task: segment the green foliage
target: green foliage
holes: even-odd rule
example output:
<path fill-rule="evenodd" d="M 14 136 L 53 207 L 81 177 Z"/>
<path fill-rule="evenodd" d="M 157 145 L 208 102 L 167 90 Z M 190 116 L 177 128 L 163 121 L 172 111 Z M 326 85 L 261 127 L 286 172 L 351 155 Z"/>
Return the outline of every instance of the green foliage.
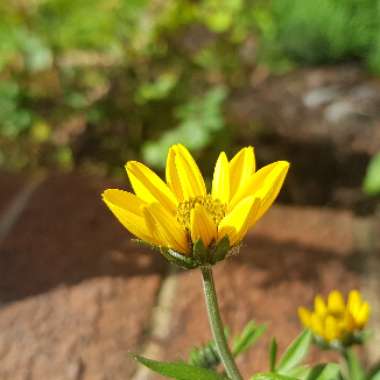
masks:
<path fill-rule="evenodd" d="M 184 141 L 194 150 L 204 150 L 223 135 L 225 124 L 222 108 L 230 86 L 238 80 L 245 80 L 239 54 L 240 45 L 253 31 L 250 4 L 243 0 L 225 0 L 221 3 L 213 0 L 191 1 L 154 2 L 137 0 L 111 2 L 107 0 L 49 0 L 36 3 L 28 0 L 22 3 L 5 1 L 0 4 L 0 67 L 2 83 L 0 90 L 0 139 L 2 143 L 2 156 L 6 162 L 12 156 L 17 162 L 17 167 L 37 164 L 67 166 L 67 162 L 106 163 L 110 169 L 126 159 L 146 157 L 149 162 L 159 168 L 163 166 L 163 152 L 171 143 Z M 50 126 L 44 139 L 35 139 L 35 124 Z M 19 149 L 20 144 L 32 149 Z"/>
<path fill-rule="evenodd" d="M 249 321 L 242 332 L 233 339 L 232 352 L 233 356 L 236 357 L 244 353 L 256 343 L 266 330 L 266 325 L 258 325 L 253 321 Z M 189 364 L 209 369 L 216 368 L 221 363 L 214 340 L 212 340 L 201 347 L 193 349 L 190 353 Z M 225 333 L 227 339 L 229 335 Z"/>
<path fill-rule="evenodd" d="M 348 374 L 350 379 L 353 380 L 365 380 L 366 376 L 365 371 L 360 362 L 359 359 L 356 354 L 352 349 L 346 349 L 344 353 L 348 368 Z"/>
<path fill-rule="evenodd" d="M 226 380 L 226 377 L 220 375 L 215 372 L 208 369 L 203 368 L 190 365 L 185 363 L 177 362 L 162 362 L 149 359 L 137 355 L 133 357 L 140 363 L 144 365 L 153 371 L 169 378 L 180 380 Z"/>
<path fill-rule="evenodd" d="M 236 337 L 234 339 L 232 351 L 234 356 L 236 357 L 242 353 L 246 352 L 250 347 L 252 347 L 265 332 L 267 328 L 266 325 L 257 325 L 254 321 L 250 321 L 245 327 L 241 333 Z"/>
<path fill-rule="evenodd" d="M 380 194 L 380 153 L 377 153 L 371 160 L 368 166 L 366 175 L 365 176 L 363 186 L 364 191 L 369 195 L 373 195 L 372 196 Z"/>
<path fill-rule="evenodd" d="M 215 134 L 223 129 L 224 123 L 222 112 L 222 104 L 227 94 L 225 88 L 221 87 L 217 87 L 211 89 L 204 95 L 197 99 L 192 99 L 188 102 L 178 107 L 175 111 L 175 115 L 179 122 L 178 127 L 168 131 L 164 132 L 158 140 L 152 140 L 144 143 L 142 151 L 144 160 L 154 166 L 162 168 L 165 166 L 167 151 L 172 144 L 181 143 L 185 144 L 190 150 L 199 150 L 206 147 L 212 141 Z"/>
<path fill-rule="evenodd" d="M 378 32 L 380 25 L 380 8 L 377 0 L 324 0 L 316 1 L 294 0 L 273 0 L 270 6 L 264 4 L 258 11 L 258 26 L 262 36 L 262 56 L 271 66 L 275 61 L 276 56 L 284 63 L 284 55 L 295 62 L 309 64 L 332 63 L 346 60 L 359 59 L 365 62 L 372 70 L 380 72 L 379 50 L 380 44 L 380 36 Z"/>
<path fill-rule="evenodd" d="M 281 358 L 279 363 L 276 367 L 277 371 L 281 373 L 286 374 L 291 370 L 293 370 L 303 359 L 306 355 L 308 351 L 312 341 L 312 333 L 308 330 L 304 330 L 289 346 Z"/>

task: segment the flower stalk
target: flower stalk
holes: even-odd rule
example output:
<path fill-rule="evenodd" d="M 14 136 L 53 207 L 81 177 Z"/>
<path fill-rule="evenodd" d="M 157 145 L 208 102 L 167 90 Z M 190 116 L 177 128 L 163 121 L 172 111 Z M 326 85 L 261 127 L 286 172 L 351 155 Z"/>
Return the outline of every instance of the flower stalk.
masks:
<path fill-rule="evenodd" d="M 224 331 L 223 325 L 220 314 L 216 292 L 213 278 L 212 267 L 208 265 L 200 267 L 202 273 L 205 298 L 209 322 L 216 347 L 221 360 L 228 375 L 231 380 L 243 380 L 243 379 L 237 367 L 232 354 L 228 346 Z"/>

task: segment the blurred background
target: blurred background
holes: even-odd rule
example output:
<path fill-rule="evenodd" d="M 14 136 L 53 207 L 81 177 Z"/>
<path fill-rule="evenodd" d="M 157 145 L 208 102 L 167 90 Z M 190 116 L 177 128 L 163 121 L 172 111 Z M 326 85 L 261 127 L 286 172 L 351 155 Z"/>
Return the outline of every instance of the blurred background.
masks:
<path fill-rule="evenodd" d="M 300 330 L 295 310 L 301 302 L 309 306 L 316 292 L 326 293 L 335 286 L 345 291 L 358 286 L 373 304 L 373 324 L 380 329 L 378 297 L 380 293 L 379 274 L 380 114 L 380 0 L 150 0 L 3 0 L 0 4 L 0 379 L 140 379 L 147 378 L 126 355 L 130 351 L 146 352 L 156 358 L 186 358 L 188 344 L 205 342 L 209 336 L 197 273 L 173 272 L 161 257 L 134 246 L 127 235 L 99 201 L 103 188 L 129 186 L 123 167 L 128 159 L 142 160 L 162 174 L 169 145 L 182 141 L 192 152 L 209 179 L 219 150 L 225 150 L 230 158 L 241 146 L 254 145 L 259 166 L 281 158 L 290 161 L 292 166 L 277 206 L 257 227 L 239 257 L 217 267 L 223 312 L 228 323 L 237 330 L 251 318 L 270 323 L 271 333 L 278 335 L 281 348 Z M 241 364 L 248 375 L 255 368 L 265 368 L 264 343 Z M 369 363 L 380 357 L 378 335 L 363 355 Z M 245 293 L 244 301 L 235 295 Z"/>

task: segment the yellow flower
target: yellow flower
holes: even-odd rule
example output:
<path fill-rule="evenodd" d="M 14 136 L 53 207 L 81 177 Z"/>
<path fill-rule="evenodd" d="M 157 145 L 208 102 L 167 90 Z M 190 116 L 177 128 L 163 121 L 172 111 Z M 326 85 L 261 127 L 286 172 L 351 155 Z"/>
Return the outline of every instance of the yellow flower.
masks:
<path fill-rule="evenodd" d="M 243 147 L 229 162 L 225 153 L 220 153 L 214 169 L 211 192 L 207 192 L 204 179 L 195 161 L 187 149 L 180 143 L 169 148 L 166 166 L 166 181 L 164 181 L 151 170 L 140 162 L 130 161 L 126 164 L 126 170 L 135 194 L 117 189 L 108 189 L 102 195 L 104 201 L 124 227 L 140 239 L 152 245 L 170 249 L 184 256 L 192 256 L 194 244 L 200 239 L 203 243 L 204 247 L 210 249 L 227 236 L 231 247 L 238 245 L 247 232 L 268 209 L 278 195 L 288 170 L 289 163 L 285 161 L 274 162 L 255 172 L 255 160 L 253 147 Z"/>
<path fill-rule="evenodd" d="M 327 302 L 319 295 L 316 296 L 314 302 L 314 311 L 310 311 L 302 306 L 298 310 L 299 317 L 303 325 L 308 328 L 317 336 L 321 338 L 328 343 L 335 341 L 343 342 L 351 341 L 353 336 L 364 328 L 368 321 L 370 316 L 370 307 L 368 303 L 362 299 L 360 292 L 356 290 L 351 290 L 346 303 L 340 291 L 334 290 L 328 294 Z"/>

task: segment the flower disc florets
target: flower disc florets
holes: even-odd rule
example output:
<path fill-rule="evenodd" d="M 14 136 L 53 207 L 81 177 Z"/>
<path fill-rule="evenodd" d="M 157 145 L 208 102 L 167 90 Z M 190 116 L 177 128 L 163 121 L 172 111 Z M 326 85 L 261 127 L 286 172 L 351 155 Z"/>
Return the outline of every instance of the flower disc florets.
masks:
<path fill-rule="evenodd" d="M 199 196 L 191 198 L 185 201 L 179 203 L 177 208 L 176 215 L 177 221 L 184 227 L 189 230 L 190 228 L 190 224 L 191 210 L 195 208 L 196 205 L 202 205 L 209 216 L 217 226 L 226 214 L 227 208 L 226 204 L 224 204 L 218 199 L 213 199 L 211 195 L 207 194 L 206 196 Z"/>

